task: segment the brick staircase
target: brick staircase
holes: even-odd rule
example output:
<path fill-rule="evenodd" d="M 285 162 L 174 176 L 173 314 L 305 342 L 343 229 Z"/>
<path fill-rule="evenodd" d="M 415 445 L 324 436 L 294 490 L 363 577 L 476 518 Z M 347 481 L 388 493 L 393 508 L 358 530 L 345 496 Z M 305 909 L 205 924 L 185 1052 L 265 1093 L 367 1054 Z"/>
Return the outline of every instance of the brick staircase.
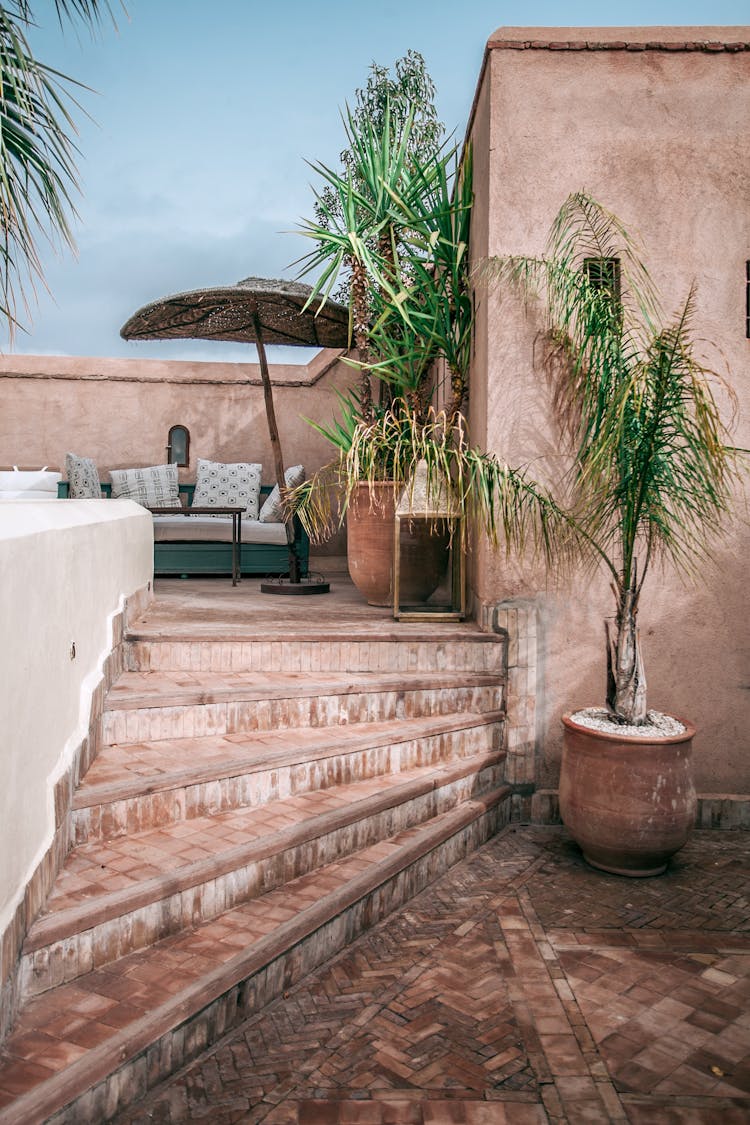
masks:
<path fill-rule="evenodd" d="M 227 638 L 133 631 L 126 637 L 126 668 L 107 696 L 100 753 L 75 794 L 72 812 L 73 847 L 44 910 L 27 935 L 20 968 L 22 1011 L 0 1054 L 0 1123 L 104 1122 L 445 871 L 509 819 L 509 790 L 503 779 L 504 646 L 499 638 L 459 625 L 380 627 L 360 640 L 347 640 L 335 623 L 291 636 L 247 625 Z"/>

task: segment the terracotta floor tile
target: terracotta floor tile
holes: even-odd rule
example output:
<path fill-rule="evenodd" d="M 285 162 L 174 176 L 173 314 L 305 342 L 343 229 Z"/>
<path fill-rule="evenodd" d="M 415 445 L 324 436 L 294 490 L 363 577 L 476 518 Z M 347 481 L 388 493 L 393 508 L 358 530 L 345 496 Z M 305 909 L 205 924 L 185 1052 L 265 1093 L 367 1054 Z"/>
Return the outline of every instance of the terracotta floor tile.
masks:
<path fill-rule="evenodd" d="M 669 1076 L 653 1086 L 651 1093 L 665 1095 L 705 1095 L 710 1094 L 717 1084 L 717 1078 L 712 1075 L 706 1075 L 685 1064 L 679 1067 Z"/>
<path fill-rule="evenodd" d="M 150 1005 L 138 1006 L 131 1004 L 121 1003 L 107 1011 L 105 1015 L 101 1017 L 100 1022 L 105 1026 L 115 1029 L 123 1029 L 136 1020 L 142 1017 L 143 1013 L 150 1010 Z"/>
<path fill-rule="evenodd" d="M 574 1034 L 566 1035 L 540 1035 L 539 1039 L 543 1050 L 553 1074 L 560 1076 L 583 1075 L 588 1074 L 588 1069 Z"/>
<path fill-rule="evenodd" d="M 35 1087 L 38 1083 L 52 1077 L 55 1072 L 53 1068 L 35 1061 L 17 1060 L 12 1060 L 12 1065 L 8 1065 L 7 1059 L 0 1057 L 0 1091 L 10 1094 L 16 1097 Z"/>
<path fill-rule="evenodd" d="M 48 1037 L 48 1041 L 41 1050 L 35 1053 L 33 1059 L 26 1059 L 25 1062 L 33 1062 L 55 1072 L 60 1071 L 86 1054 L 86 1049 L 78 1044 Z M 15 1045 L 15 1039 L 10 1046 L 11 1050 Z"/>
<path fill-rule="evenodd" d="M 9 1051 L 13 1056 L 26 1061 L 44 1061 L 43 1057 L 45 1053 L 59 1044 L 60 1038 L 39 1030 L 32 1030 L 27 1033 L 15 1036 L 9 1046 Z"/>

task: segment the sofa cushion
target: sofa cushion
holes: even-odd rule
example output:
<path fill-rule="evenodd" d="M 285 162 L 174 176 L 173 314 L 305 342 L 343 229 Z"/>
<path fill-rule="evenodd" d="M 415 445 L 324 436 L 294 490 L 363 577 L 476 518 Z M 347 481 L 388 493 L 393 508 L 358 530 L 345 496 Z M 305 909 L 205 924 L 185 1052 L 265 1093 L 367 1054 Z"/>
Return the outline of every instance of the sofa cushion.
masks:
<path fill-rule="evenodd" d="M 167 507 L 176 508 L 181 507 L 179 491 L 177 466 L 172 464 L 133 469 L 111 469 L 109 474 L 112 482 L 112 497 L 130 499 L 147 507 Z"/>
<path fill-rule="evenodd" d="M 232 542 L 232 518 L 227 516 L 205 516 L 157 515 L 153 517 L 154 533 L 154 540 L 158 542 Z M 258 520 L 247 520 L 243 517 L 241 524 L 241 543 L 252 543 L 276 545 L 286 545 L 287 541 L 284 523 L 263 523 Z"/>
<path fill-rule="evenodd" d="M 276 484 L 261 508 L 258 518 L 260 522 L 283 522 L 283 512 L 278 484 Z M 286 488 L 295 488 L 305 480 L 305 471 L 303 465 L 296 465 L 287 469 L 284 476 Z"/>
<path fill-rule="evenodd" d="M 196 484 L 191 506 L 200 507 L 214 507 L 237 506 L 243 508 L 243 517 L 255 521 L 258 517 L 262 465 L 258 463 L 221 463 L 198 458 Z"/>
<path fill-rule="evenodd" d="M 72 453 L 66 453 L 65 458 L 66 474 L 69 484 L 68 498 L 88 498 L 101 499 L 101 494 L 100 480 L 95 462 L 91 459 L 78 456 Z"/>

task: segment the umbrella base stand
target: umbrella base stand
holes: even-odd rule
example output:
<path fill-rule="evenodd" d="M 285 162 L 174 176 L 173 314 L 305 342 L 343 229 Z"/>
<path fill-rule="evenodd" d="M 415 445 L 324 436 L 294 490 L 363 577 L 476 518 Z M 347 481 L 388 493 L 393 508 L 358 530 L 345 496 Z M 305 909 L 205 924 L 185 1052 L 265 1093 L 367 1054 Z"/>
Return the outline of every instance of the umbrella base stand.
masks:
<path fill-rule="evenodd" d="M 280 578 L 266 581 L 261 583 L 260 589 L 262 593 L 266 594 L 300 596 L 330 593 L 330 583 L 321 576 L 317 575 L 310 575 L 295 582 L 288 578 Z"/>

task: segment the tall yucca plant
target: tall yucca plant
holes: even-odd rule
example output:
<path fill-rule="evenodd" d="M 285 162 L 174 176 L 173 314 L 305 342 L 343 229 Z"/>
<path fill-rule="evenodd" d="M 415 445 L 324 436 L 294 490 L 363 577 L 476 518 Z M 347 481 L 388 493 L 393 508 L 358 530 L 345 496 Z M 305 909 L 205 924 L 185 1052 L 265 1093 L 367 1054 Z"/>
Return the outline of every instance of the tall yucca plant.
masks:
<path fill-rule="evenodd" d="M 358 484 L 391 481 L 406 487 L 419 466 L 427 468 L 430 489 L 436 494 L 446 487 L 474 526 L 480 526 L 495 544 L 501 535 L 513 547 L 531 543 L 549 564 L 566 552 L 574 525 L 547 491 L 497 458 L 471 447 L 461 409 L 466 398 L 473 324 L 473 309 L 468 254 L 470 221 L 473 198 L 471 149 L 459 161 L 457 148 L 428 143 L 426 153 L 413 141 L 414 113 L 391 115 L 386 95 L 382 115 L 346 115 L 349 158 L 342 173 L 314 164 L 325 185 L 316 195 L 315 219 L 304 223 L 301 232 L 315 242 L 314 249 L 302 260 L 303 272 L 319 271 L 311 299 L 331 293 L 342 271 L 351 271 L 350 306 L 359 359 L 354 364 L 364 373 L 361 391 L 339 399 L 340 419 L 330 425 L 312 424 L 336 449 L 337 457 L 290 495 L 289 502 L 314 540 L 325 539 L 336 527 L 330 499 L 335 494 L 340 521 Z M 444 359 L 451 378 L 444 409 L 435 410 L 437 359 Z M 369 395 L 372 380 L 384 391 L 374 403 Z"/>
<path fill-rule="evenodd" d="M 394 311 L 406 324 L 413 337 L 413 351 L 425 353 L 432 360 L 439 356 L 445 360 L 450 375 L 451 397 L 446 409 L 449 420 L 457 420 L 467 394 L 473 323 L 473 308 L 468 254 L 471 212 L 473 203 L 473 170 L 472 149 L 468 146 L 460 162 L 456 151 L 435 159 L 430 166 L 414 161 L 411 192 L 401 196 L 391 193 L 395 212 L 400 215 L 406 252 L 403 256 L 407 266 L 400 275 L 401 287 Z"/>
<path fill-rule="evenodd" d="M 366 119 L 357 121 L 348 109 L 344 121 L 350 159 L 344 171 L 338 172 L 320 164 L 311 165 L 324 181 L 324 189 L 316 193 L 315 218 L 302 222 L 301 233 L 315 242 L 314 248 L 299 260 L 302 276 L 312 271 L 318 274 L 311 299 L 329 296 L 343 273 L 349 273 L 351 332 L 358 353 L 362 375 L 360 398 L 365 419 L 371 420 L 371 386 L 368 368 L 371 357 L 371 326 L 384 302 L 399 301 L 403 216 L 393 207 L 393 197 L 411 199 L 416 187 L 411 169 L 410 152 L 413 115 L 393 126 L 387 104 L 380 127 Z"/>
<path fill-rule="evenodd" d="M 491 277 L 511 279 L 545 297 L 550 335 L 565 361 L 558 365 L 558 400 L 573 437 L 575 504 L 571 512 L 583 542 L 609 571 L 616 606 L 615 627 L 607 630 L 607 709 L 618 722 L 641 725 L 647 721 L 646 681 L 637 628 L 640 597 L 652 562 L 663 556 L 685 572 L 695 571 L 705 557 L 712 534 L 718 531 L 729 504 L 736 452 L 728 443 L 712 389 L 716 377 L 699 362 L 692 334 L 695 295 L 693 289 L 673 322 L 663 326 L 656 293 L 634 243 L 620 222 L 587 194 L 576 193 L 566 200 L 551 230 L 546 257 L 492 259 L 483 271 Z"/>

